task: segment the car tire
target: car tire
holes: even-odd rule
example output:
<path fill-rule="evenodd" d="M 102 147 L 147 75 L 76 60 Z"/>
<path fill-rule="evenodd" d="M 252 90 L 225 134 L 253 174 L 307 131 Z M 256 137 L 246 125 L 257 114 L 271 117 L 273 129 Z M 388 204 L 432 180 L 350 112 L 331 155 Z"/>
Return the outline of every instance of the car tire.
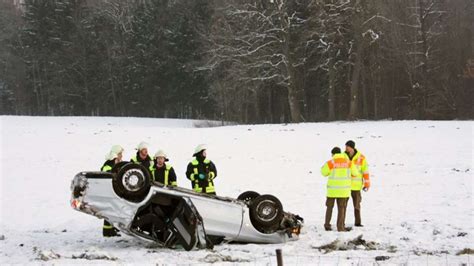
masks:
<path fill-rule="evenodd" d="M 130 201 L 137 202 L 141 202 L 147 195 L 149 191 L 151 186 L 150 181 L 150 172 L 143 166 L 139 164 L 132 163 L 128 163 L 120 168 L 120 169 L 113 179 L 113 187 L 118 196 Z"/>
<path fill-rule="evenodd" d="M 114 165 L 112 169 L 111 168 L 111 173 L 117 174 L 123 166 L 127 165 L 128 164 L 130 163 L 126 161 L 121 161 L 123 162 L 120 162 Z"/>
<path fill-rule="evenodd" d="M 261 195 L 256 198 L 251 202 L 250 207 L 250 217 L 253 224 L 258 230 L 265 232 L 269 232 L 277 229 L 280 225 L 283 218 L 284 214 L 283 208 L 281 202 L 275 196 L 271 195 Z"/>
<path fill-rule="evenodd" d="M 237 199 L 243 201 L 247 204 L 250 204 L 252 201 L 253 200 L 259 196 L 260 196 L 260 194 L 254 191 L 245 191 L 239 195 Z"/>

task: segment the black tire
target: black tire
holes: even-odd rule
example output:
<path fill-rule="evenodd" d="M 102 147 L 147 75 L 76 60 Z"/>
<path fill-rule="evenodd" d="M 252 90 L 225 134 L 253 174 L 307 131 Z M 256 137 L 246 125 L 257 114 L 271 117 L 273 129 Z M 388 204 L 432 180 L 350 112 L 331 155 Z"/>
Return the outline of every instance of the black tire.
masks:
<path fill-rule="evenodd" d="M 139 202 L 143 200 L 147 195 L 149 191 L 151 186 L 150 181 L 150 172 L 143 166 L 139 164 L 132 163 L 128 163 L 121 167 L 117 174 L 114 176 L 113 183 L 113 187 L 117 195 L 127 200 L 135 202 Z"/>
<path fill-rule="evenodd" d="M 261 195 L 256 198 L 251 202 L 250 209 L 250 217 L 253 224 L 258 230 L 262 231 L 267 232 L 278 229 L 283 218 L 284 214 L 283 208 L 281 202 L 275 196 L 271 195 Z"/>
<path fill-rule="evenodd" d="M 117 174 L 123 166 L 127 165 L 130 162 L 125 161 L 121 161 L 123 162 L 120 162 L 115 165 L 114 166 L 111 170 L 111 173 L 113 173 Z"/>
<path fill-rule="evenodd" d="M 237 199 L 243 201 L 248 204 L 250 204 L 252 201 L 253 200 L 259 196 L 260 196 L 260 194 L 254 191 L 245 191 L 239 195 Z"/>

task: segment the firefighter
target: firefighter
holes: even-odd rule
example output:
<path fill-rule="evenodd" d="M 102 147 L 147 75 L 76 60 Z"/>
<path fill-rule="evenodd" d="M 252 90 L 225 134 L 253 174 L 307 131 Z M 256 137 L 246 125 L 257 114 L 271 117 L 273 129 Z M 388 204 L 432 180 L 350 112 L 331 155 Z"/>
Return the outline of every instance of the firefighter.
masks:
<path fill-rule="evenodd" d="M 351 162 L 345 154 L 341 153 L 341 149 L 338 147 L 334 147 L 331 151 L 332 159 L 326 162 L 321 169 L 321 174 L 326 177 L 328 177 L 327 188 L 326 211 L 324 227 L 326 231 L 331 231 L 331 217 L 335 201 L 337 204 L 338 211 L 337 222 L 337 231 L 350 231 L 350 228 L 345 228 L 345 217 L 347 204 L 351 191 L 351 176 L 354 171 L 355 173 L 355 168 L 351 166 Z"/>
<path fill-rule="evenodd" d="M 214 184 L 214 180 L 217 176 L 217 171 L 215 166 L 213 162 L 206 158 L 206 151 L 207 147 L 202 144 L 197 146 L 194 152 L 193 156 L 194 156 L 193 160 L 189 163 L 187 167 L 186 176 L 191 182 L 193 190 L 200 193 L 205 193 L 211 195 L 216 195 Z"/>
<path fill-rule="evenodd" d="M 353 203 L 354 208 L 355 224 L 353 224 L 357 227 L 363 227 L 361 220 L 361 201 L 362 199 L 361 194 L 361 190 L 368 191 L 370 184 L 368 164 L 366 159 L 364 155 L 359 151 L 355 147 L 355 142 L 351 140 L 346 142 L 346 153 L 348 157 L 357 170 L 355 174 L 352 178 L 351 191 L 351 196 Z"/>
<path fill-rule="evenodd" d="M 137 151 L 136 155 L 131 158 L 130 161 L 134 163 L 140 164 L 150 171 L 150 177 L 151 175 L 151 169 L 153 165 L 153 161 L 151 157 L 149 156 L 148 151 L 149 144 L 145 142 L 140 142 L 136 149 L 137 149 Z"/>
<path fill-rule="evenodd" d="M 124 149 L 119 145 L 114 145 L 106 156 L 106 161 L 101 168 L 101 171 L 106 172 L 111 172 L 114 166 L 118 163 L 122 161 L 122 156 Z M 109 221 L 104 220 L 103 229 L 103 236 L 106 237 L 110 237 L 119 236 L 121 235 L 117 233 L 118 231 L 113 225 L 108 222 Z"/>
<path fill-rule="evenodd" d="M 172 186 L 177 187 L 177 179 L 176 174 L 173 167 L 168 163 L 169 160 L 163 150 L 160 150 L 155 153 L 154 162 L 151 169 L 153 180 L 161 183 L 167 186 Z"/>

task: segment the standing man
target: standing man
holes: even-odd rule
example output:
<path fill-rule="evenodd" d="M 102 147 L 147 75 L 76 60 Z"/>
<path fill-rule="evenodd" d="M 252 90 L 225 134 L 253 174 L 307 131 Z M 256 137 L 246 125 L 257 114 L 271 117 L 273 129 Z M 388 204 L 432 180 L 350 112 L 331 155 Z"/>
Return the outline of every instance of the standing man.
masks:
<path fill-rule="evenodd" d="M 143 142 L 140 142 L 136 149 L 137 149 L 137 151 L 136 155 L 132 157 L 130 161 L 134 163 L 140 164 L 150 171 L 150 177 L 151 175 L 151 168 L 153 164 L 153 159 L 149 156 L 148 151 L 149 144 L 145 142 L 141 141 Z"/>
<path fill-rule="evenodd" d="M 177 181 L 176 174 L 173 167 L 169 164 L 165 162 L 169 161 L 164 151 L 160 150 L 155 154 L 154 159 L 154 163 L 151 168 L 152 174 L 154 181 L 160 182 L 166 186 L 172 186 L 176 187 L 177 185 Z"/>
<path fill-rule="evenodd" d="M 348 157 L 356 168 L 356 173 L 352 176 L 351 193 L 354 208 L 355 222 L 355 227 L 362 227 L 361 218 L 361 201 L 362 199 L 361 194 L 361 190 L 367 191 L 370 187 L 370 181 L 369 177 L 368 164 L 366 159 L 364 155 L 359 152 L 355 147 L 355 142 L 351 140 L 346 142 L 346 153 Z"/>
<path fill-rule="evenodd" d="M 191 181 L 193 190 L 200 193 L 204 193 L 212 195 L 216 195 L 215 190 L 214 184 L 213 180 L 217 177 L 217 171 L 215 166 L 213 162 L 206 158 L 207 154 L 206 151 L 207 147 L 202 144 L 197 146 L 195 150 L 193 155 L 194 157 L 192 161 L 188 164 L 186 173 L 186 177 Z"/>
<path fill-rule="evenodd" d="M 114 166 L 118 163 L 122 161 L 123 153 L 124 149 L 119 145 L 114 145 L 106 156 L 106 161 L 101 168 L 102 173 L 103 172 L 111 172 Z M 121 235 L 117 233 L 118 231 L 113 225 L 108 222 L 109 221 L 104 220 L 103 229 L 103 236 L 106 237 L 110 237 L 119 236 Z"/>
<path fill-rule="evenodd" d="M 331 217 L 335 201 L 337 204 L 338 211 L 337 222 L 337 230 L 341 232 L 346 231 L 350 231 L 350 228 L 345 228 L 345 217 L 347 204 L 351 191 L 351 176 L 355 168 L 351 167 L 351 162 L 345 154 L 341 153 L 341 149 L 338 147 L 334 147 L 331 151 L 332 159 L 328 161 L 321 167 L 321 175 L 328 177 L 327 187 L 327 191 L 325 223 L 324 226 L 326 231 L 331 231 Z"/>
<path fill-rule="evenodd" d="M 124 150 L 122 146 L 118 145 L 114 145 L 113 147 L 112 145 L 110 152 L 105 156 L 106 161 L 101 168 L 102 173 L 103 172 L 111 172 L 112 168 L 118 163 L 122 161 L 123 153 Z"/>

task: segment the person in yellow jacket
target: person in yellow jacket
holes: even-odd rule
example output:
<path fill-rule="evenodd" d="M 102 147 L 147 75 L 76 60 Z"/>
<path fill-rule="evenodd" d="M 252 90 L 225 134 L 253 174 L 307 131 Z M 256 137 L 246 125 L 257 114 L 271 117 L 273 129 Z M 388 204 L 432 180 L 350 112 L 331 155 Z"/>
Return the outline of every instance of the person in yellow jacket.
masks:
<path fill-rule="evenodd" d="M 203 144 L 196 146 L 193 156 L 194 156 L 193 160 L 189 163 L 187 167 L 186 176 L 191 182 L 192 187 L 195 192 L 204 193 L 211 195 L 216 195 L 214 183 L 214 180 L 217 176 L 217 171 L 216 167 L 212 161 L 206 158 L 207 156 L 207 147 Z"/>
<path fill-rule="evenodd" d="M 176 174 L 173 167 L 168 163 L 169 159 L 163 150 L 160 150 L 155 153 L 154 159 L 154 163 L 151 168 L 152 176 L 154 181 L 160 182 L 166 186 L 172 186 L 177 187 L 177 179 Z"/>
<path fill-rule="evenodd" d="M 338 209 L 337 224 L 337 231 L 348 231 L 351 229 L 345 227 L 345 217 L 347 204 L 351 191 L 351 177 L 355 172 L 356 169 L 352 166 L 351 162 L 345 154 L 341 153 L 341 149 L 338 147 L 334 147 L 331 151 L 332 159 L 326 162 L 321 169 L 321 174 L 326 177 L 328 177 L 327 188 L 326 211 L 324 227 L 326 231 L 332 230 L 331 225 L 331 217 L 335 201 L 337 204 Z"/>
<path fill-rule="evenodd" d="M 118 145 L 114 145 L 106 156 L 106 161 L 101 168 L 102 173 L 103 172 L 111 172 L 114 166 L 120 162 L 122 161 L 122 155 L 124 150 L 122 146 Z M 120 234 L 116 233 L 119 231 L 113 225 L 108 222 L 109 221 L 104 220 L 103 227 L 103 236 L 105 237 L 109 237 L 120 236 Z"/>
<path fill-rule="evenodd" d="M 361 195 L 361 190 L 367 191 L 370 187 L 369 169 L 367 160 L 363 154 L 355 148 L 355 142 L 351 140 L 346 142 L 346 154 L 356 168 L 356 174 L 352 177 L 351 190 L 351 196 L 353 203 L 354 208 L 355 224 L 353 224 L 357 227 L 362 227 L 361 218 L 361 202 L 362 198 Z"/>

